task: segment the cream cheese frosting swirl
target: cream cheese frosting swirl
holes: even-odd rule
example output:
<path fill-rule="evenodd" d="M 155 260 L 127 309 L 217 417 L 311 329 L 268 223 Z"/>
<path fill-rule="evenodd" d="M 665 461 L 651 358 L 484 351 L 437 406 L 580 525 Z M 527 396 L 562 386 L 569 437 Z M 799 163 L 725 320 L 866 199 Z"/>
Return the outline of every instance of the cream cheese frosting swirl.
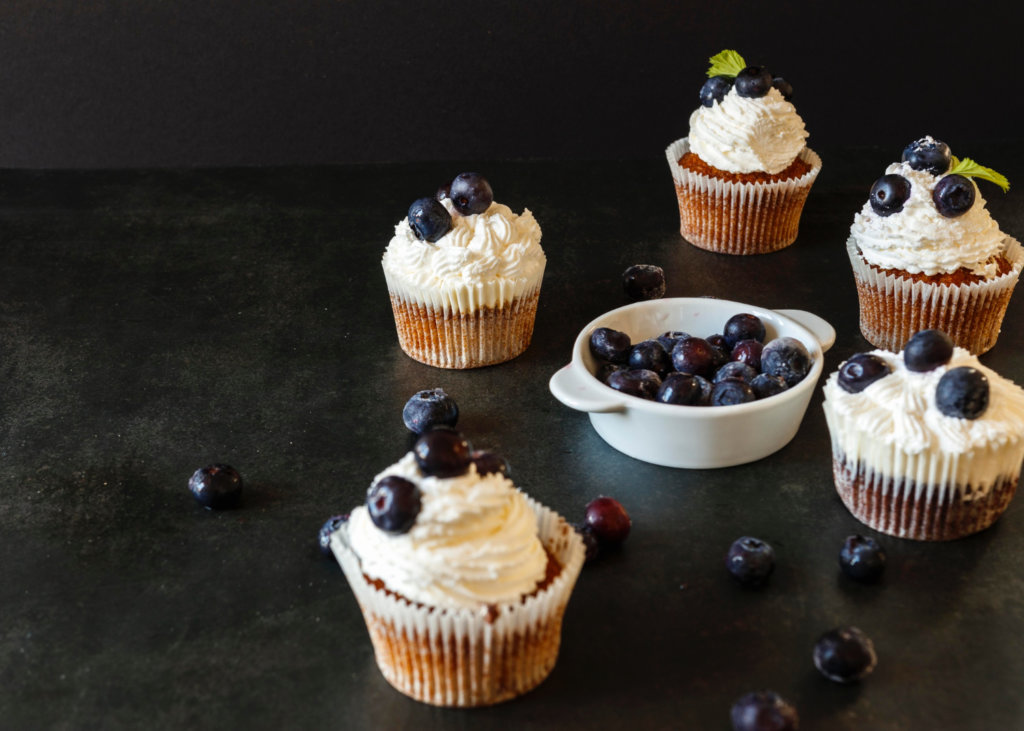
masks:
<path fill-rule="evenodd" d="M 915 170 L 906 162 L 890 164 L 885 173 L 901 175 L 910 182 L 910 196 L 900 211 L 887 216 L 877 215 L 868 201 L 855 216 L 851 229 L 851 235 L 866 262 L 884 269 L 898 269 L 914 274 L 934 275 L 954 272 L 963 267 L 980 277 L 991 278 L 997 275 L 998 267 L 993 258 L 1005 251 L 1005 236 L 986 208 L 984 199 L 977 190 L 974 204 L 966 213 L 954 218 L 943 217 L 938 211 L 932 198 L 933 189 L 941 177 L 926 171 Z"/>
<path fill-rule="evenodd" d="M 766 96 L 759 98 L 742 98 L 733 87 L 720 102 L 716 101 L 711 107 L 699 106 L 689 118 L 689 149 L 710 165 L 723 171 L 735 173 L 766 172 L 772 174 L 779 173 L 790 165 L 804 148 L 808 135 L 803 122 L 792 104 L 785 100 L 777 89 L 771 89 Z"/>
<path fill-rule="evenodd" d="M 537 518 L 524 496 L 507 477 L 496 473 L 480 476 L 473 465 L 466 474 L 449 479 L 423 475 L 411 453 L 376 476 L 374 482 L 388 475 L 397 475 L 417 484 L 421 492 L 421 510 L 408 533 L 393 535 L 380 530 L 373 523 L 364 505 L 353 510 L 347 527 L 349 545 L 359 559 L 363 572 L 372 579 L 380 579 L 388 589 L 413 601 L 432 606 L 455 609 L 515 601 L 534 590 L 546 575 L 547 556 L 539 540 Z"/>
<path fill-rule="evenodd" d="M 407 299 L 455 312 L 471 312 L 484 307 L 500 307 L 520 296 L 531 294 L 540 286 L 546 262 L 545 256 L 540 246 L 541 228 L 528 208 L 519 216 L 505 205 L 493 203 L 483 213 L 464 216 L 454 211 L 450 199 L 442 202 L 452 215 L 453 228 L 433 244 L 417 239 L 406 218 L 396 225 L 394 235 L 384 253 L 382 263 L 390 291 Z"/>

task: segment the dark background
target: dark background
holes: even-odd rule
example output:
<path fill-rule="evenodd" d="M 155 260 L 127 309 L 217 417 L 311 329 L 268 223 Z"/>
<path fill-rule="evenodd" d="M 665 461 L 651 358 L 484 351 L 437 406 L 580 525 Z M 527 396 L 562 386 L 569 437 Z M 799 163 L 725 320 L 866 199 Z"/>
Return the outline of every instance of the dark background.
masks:
<path fill-rule="evenodd" d="M 360 0 L 149 2 L 7 0 L 0 10 L 0 167 L 61 168 L 266 165 L 469 159 L 647 159 L 659 157 L 668 142 L 684 135 L 710 55 L 728 47 L 788 78 L 795 86 L 795 102 L 811 133 L 810 145 L 883 146 L 895 156 L 905 143 L 926 133 L 947 140 L 960 156 L 971 156 L 970 143 L 1017 141 L 1023 108 L 1019 74 L 1019 28 L 1024 12 L 1008 3 L 670 2 L 666 0 L 571 2 L 487 2 Z"/>

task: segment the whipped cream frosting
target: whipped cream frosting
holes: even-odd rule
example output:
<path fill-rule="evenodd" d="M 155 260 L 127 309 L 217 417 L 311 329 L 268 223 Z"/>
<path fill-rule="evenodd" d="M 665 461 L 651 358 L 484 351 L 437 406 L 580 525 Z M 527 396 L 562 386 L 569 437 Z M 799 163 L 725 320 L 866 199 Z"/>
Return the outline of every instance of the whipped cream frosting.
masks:
<path fill-rule="evenodd" d="M 456 312 L 472 312 L 483 307 L 500 307 L 520 296 L 531 294 L 540 286 L 547 260 L 540 246 L 541 228 L 528 208 L 519 216 L 505 205 L 494 203 L 483 213 L 464 216 L 454 211 L 451 201 L 447 199 L 442 202 L 452 215 L 453 229 L 433 244 L 417 239 L 406 218 L 396 225 L 394 235 L 384 253 L 382 263 L 390 291 L 409 300 Z"/>
<path fill-rule="evenodd" d="M 892 477 L 907 477 L 922 485 L 971 485 L 977 496 L 1001 478 L 1018 476 L 1024 456 L 1024 390 L 983 365 L 966 350 L 958 347 L 947 365 L 925 372 L 912 372 L 905 367 L 902 355 L 883 350 L 870 351 L 890 365 L 892 372 L 858 393 L 849 393 L 838 385 L 838 372 L 831 374 L 824 387 L 824 408 L 836 454 L 841 454 L 848 463 L 862 462 L 866 470 Z M 936 407 L 935 394 L 939 380 L 950 368 L 969 366 L 982 372 L 988 379 L 990 387 L 989 406 L 979 419 L 947 417 Z"/>
<path fill-rule="evenodd" d="M 414 601 L 435 607 L 462 608 L 515 601 L 534 590 L 546 575 L 547 557 L 539 539 L 537 518 L 523 494 L 503 475 L 493 473 L 481 477 L 472 465 L 467 473 L 451 479 L 422 475 L 411 452 L 374 479 L 394 474 L 419 485 L 422 508 L 409 532 L 393 535 L 376 528 L 364 504 L 352 511 L 347 527 L 349 545 L 360 561 L 362 571 L 371 578 L 381 580 L 387 588 Z"/>
<path fill-rule="evenodd" d="M 908 163 L 893 163 L 886 168 L 886 174 L 902 175 L 911 183 L 910 197 L 904 204 L 902 211 L 883 217 L 874 212 L 868 201 L 855 216 L 851 229 L 851 235 L 865 260 L 884 269 L 898 269 L 914 274 L 934 275 L 954 272 L 961 268 L 966 268 L 985 279 L 995 277 L 999 269 L 992 258 L 1004 252 L 1006 238 L 985 207 L 985 201 L 977 189 L 974 205 L 963 215 L 953 218 L 944 217 L 938 211 L 932 198 L 933 189 L 942 176 L 912 169 Z"/>
<path fill-rule="evenodd" d="M 721 102 L 715 101 L 711 107 L 699 106 L 689 118 L 689 149 L 707 163 L 720 170 L 735 173 L 766 172 L 772 174 L 780 172 L 789 166 L 804 148 L 808 135 L 803 122 L 792 104 L 785 100 L 777 89 L 772 88 L 766 96 L 759 98 L 742 98 L 732 87 Z"/>

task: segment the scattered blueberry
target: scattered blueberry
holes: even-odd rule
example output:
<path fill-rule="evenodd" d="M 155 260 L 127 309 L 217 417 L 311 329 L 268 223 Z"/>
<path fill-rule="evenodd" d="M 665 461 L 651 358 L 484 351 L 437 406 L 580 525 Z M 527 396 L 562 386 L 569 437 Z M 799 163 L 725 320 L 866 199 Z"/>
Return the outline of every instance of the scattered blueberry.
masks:
<path fill-rule="evenodd" d="M 656 338 L 663 346 L 667 353 L 671 354 L 671 353 L 678 341 L 690 337 L 690 334 L 682 331 L 667 331 Z"/>
<path fill-rule="evenodd" d="M 757 340 L 748 339 L 737 342 L 732 349 L 730 356 L 731 360 L 747 364 L 756 371 L 761 371 L 761 355 L 763 348 L 763 343 Z"/>
<path fill-rule="evenodd" d="M 460 174 L 452 181 L 449 192 L 453 205 L 458 212 L 464 215 L 478 214 L 487 211 L 494 199 L 492 188 L 486 179 L 478 173 L 467 172 Z"/>
<path fill-rule="evenodd" d="M 794 731 L 798 729 L 799 721 L 798 713 L 793 705 L 773 691 L 758 691 L 744 695 L 733 704 L 730 714 L 733 731 Z"/>
<path fill-rule="evenodd" d="M 652 265 L 634 265 L 627 268 L 622 275 L 624 291 L 629 298 L 634 301 L 639 301 L 657 299 L 664 297 L 666 290 L 666 284 L 663 268 Z"/>
<path fill-rule="evenodd" d="M 811 367 L 811 357 L 805 346 L 798 340 L 791 337 L 785 336 L 774 339 L 765 345 L 761 354 L 761 364 L 762 372 L 771 375 L 781 376 L 791 388 L 806 376 Z"/>
<path fill-rule="evenodd" d="M 716 101 L 721 102 L 732 87 L 733 83 L 731 76 L 717 75 L 706 80 L 701 89 L 699 96 L 701 104 L 706 107 L 711 107 Z"/>
<path fill-rule="evenodd" d="M 471 461 L 476 467 L 478 475 L 483 476 L 489 474 L 499 474 L 503 476 L 508 477 L 510 473 L 510 469 L 507 461 L 496 453 L 488 451 L 478 450 L 474 450 L 471 454 Z"/>
<path fill-rule="evenodd" d="M 772 86 L 777 89 L 786 101 L 791 101 L 793 94 L 793 89 L 792 85 L 782 77 L 774 77 L 772 81 Z"/>
<path fill-rule="evenodd" d="M 749 384 L 737 378 L 727 378 L 714 383 L 711 394 L 710 405 L 715 406 L 728 406 L 751 402 L 756 400 L 756 396 Z"/>
<path fill-rule="evenodd" d="M 750 586 L 756 586 L 764 584 L 775 568 L 775 555 L 772 546 L 764 541 L 754 537 L 745 536 L 738 539 L 731 544 L 726 557 L 726 566 L 729 571 L 740 583 Z"/>
<path fill-rule="evenodd" d="M 700 405 L 703 399 L 703 389 L 698 377 L 683 373 L 674 372 L 665 377 L 656 396 L 656 400 L 663 403 L 679 405 Z"/>
<path fill-rule="evenodd" d="M 760 400 L 781 393 L 789 388 L 785 380 L 780 376 L 776 376 L 760 373 L 751 380 L 749 385 L 755 394 L 756 398 Z"/>
<path fill-rule="evenodd" d="M 467 471 L 471 462 L 471 446 L 460 432 L 450 427 L 441 426 L 430 430 L 421 435 L 412 448 L 418 466 L 424 474 L 442 478 L 459 476 Z"/>
<path fill-rule="evenodd" d="M 904 348 L 903 355 L 904 362 L 908 370 L 916 372 L 924 372 L 932 370 L 949 362 L 953 354 L 954 344 L 951 338 L 940 330 L 930 329 L 917 332 L 908 340 Z"/>
<path fill-rule="evenodd" d="M 605 327 L 601 327 L 596 329 L 590 334 L 589 345 L 591 353 L 596 359 L 614 363 L 626 364 L 631 347 L 631 339 L 626 333 Z"/>
<path fill-rule="evenodd" d="M 601 496 L 591 501 L 586 505 L 584 523 L 594 534 L 602 545 L 613 545 L 620 544 L 625 541 L 631 531 L 631 520 L 627 512 L 620 502 L 611 497 Z"/>
<path fill-rule="evenodd" d="M 827 678 L 838 683 L 849 683 L 862 679 L 874 669 L 877 663 L 877 656 L 871 639 L 858 628 L 850 626 L 834 629 L 822 635 L 814 646 L 813 659 L 815 666 Z"/>
<path fill-rule="evenodd" d="M 599 542 L 592 528 L 585 523 L 571 524 L 578 534 L 579 533 L 583 541 L 585 549 L 585 563 L 591 563 L 598 557 L 600 549 Z"/>
<path fill-rule="evenodd" d="M 729 352 L 741 340 L 752 339 L 763 343 L 766 338 L 766 329 L 759 317 L 749 313 L 740 313 L 731 317 L 725 323 L 723 334 L 727 347 L 725 352 Z"/>
<path fill-rule="evenodd" d="M 936 389 L 936 406 L 943 415 L 956 418 L 976 419 L 983 415 L 989 406 L 990 389 L 988 378 L 980 371 L 968 365 L 949 369 L 940 379 Z"/>
<path fill-rule="evenodd" d="M 881 177 L 872 185 L 869 195 L 869 200 L 871 207 L 875 213 L 883 218 L 903 210 L 903 205 L 910 198 L 911 186 L 908 179 L 898 174 L 888 174 Z"/>
<path fill-rule="evenodd" d="M 975 184 L 967 177 L 957 174 L 943 176 L 936 184 L 932 193 L 932 198 L 938 212 L 943 216 L 949 218 L 954 218 L 964 214 L 971 209 L 975 201 L 976 193 Z"/>
<path fill-rule="evenodd" d="M 714 383 L 729 379 L 737 379 L 749 384 L 758 373 L 756 369 L 745 363 L 738 361 L 730 361 L 722 366 L 715 372 L 713 380 Z"/>
<path fill-rule="evenodd" d="M 214 464 L 195 470 L 189 481 L 189 489 L 197 501 L 208 509 L 228 509 L 237 507 L 240 502 L 243 483 L 241 476 L 233 467 L 225 464 Z"/>
<path fill-rule="evenodd" d="M 441 425 L 454 427 L 458 421 L 459 411 L 456 402 L 441 388 L 418 391 L 408 400 L 403 409 L 402 416 L 405 425 L 412 433 L 421 434 L 435 426 Z"/>
<path fill-rule="evenodd" d="M 765 96 L 773 86 L 773 77 L 764 67 L 754 66 L 747 66 L 735 78 L 734 85 L 738 96 L 746 98 L 760 98 Z"/>
<path fill-rule="evenodd" d="M 646 369 L 656 372 L 661 378 L 672 369 L 672 358 L 659 341 L 652 339 L 642 341 L 631 348 L 627 361 L 627 366 L 632 369 Z"/>
<path fill-rule="evenodd" d="M 852 356 L 839 367 L 837 379 L 839 386 L 849 393 L 859 393 L 876 381 L 890 374 L 891 370 L 887 362 L 879 356 L 869 353 L 857 353 Z"/>
<path fill-rule="evenodd" d="M 331 551 L 330 544 L 331 536 L 341 525 L 348 521 L 350 515 L 345 514 L 330 516 L 320 529 L 318 536 L 318 545 L 322 553 L 330 555 Z"/>
<path fill-rule="evenodd" d="M 857 534 L 846 537 L 839 554 L 839 564 L 843 572 L 851 578 L 864 583 L 871 583 L 877 581 L 884 571 L 886 563 L 886 553 L 879 543 L 873 538 Z"/>
<path fill-rule="evenodd" d="M 407 214 L 410 227 L 417 239 L 432 243 L 437 241 L 452 229 L 452 221 L 451 216 L 445 207 L 435 198 L 422 198 L 413 202 L 410 206 Z"/>
<path fill-rule="evenodd" d="M 924 137 L 909 144 L 902 153 L 902 161 L 908 163 L 912 169 L 929 172 L 937 176 L 946 173 L 949 169 L 951 162 L 951 155 L 950 148 L 944 143 L 929 137 Z"/>
<path fill-rule="evenodd" d="M 366 501 L 370 518 L 379 529 L 388 533 L 399 534 L 407 532 L 411 529 L 421 509 L 421 496 L 418 486 L 406 479 L 397 475 L 386 475 L 369 487 Z"/>
<path fill-rule="evenodd" d="M 662 381 L 656 372 L 645 369 L 636 369 L 634 370 L 620 370 L 610 374 L 606 381 L 606 385 L 620 392 L 650 400 L 655 400 Z"/>
<path fill-rule="evenodd" d="M 711 345 L 704 339 L 696 337 L 689 337 L 678 342 L 672 352 L 673 367 L 677 371 L 694 375 L 708 376 L 713 373 L 716 356 Z"/>

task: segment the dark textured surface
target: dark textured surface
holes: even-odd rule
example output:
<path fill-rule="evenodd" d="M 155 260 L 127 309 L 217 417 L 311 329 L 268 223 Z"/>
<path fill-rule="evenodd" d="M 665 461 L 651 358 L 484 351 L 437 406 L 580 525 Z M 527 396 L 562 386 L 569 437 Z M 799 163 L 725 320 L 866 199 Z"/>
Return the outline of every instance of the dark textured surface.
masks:
<path fill-rule="evenodd" d="M 827 355 L 826 372 L 866 344 L 857 331 L 856 296 L 843 245 L 853 213 L 896 150 L 820 149 L 826 166 L 808 202 L 798 243 L 783 252 L 753 259 L 716 256 L 681 242 L 670 176 L 662 161 L 621 164 L 490 163 L 188 172 L 0 173 L 0 728 L 680 728 L 727 729 L 729 704 L 748 690 L 771 687 L 796 703 L 807 729 L 992 729 L 1024 726 L 1024 578 L 1024 504 L 1018 499 L 994 529 L 955 543 L 932 545 L 882 538 L 891 562 L 881 586 L 859 586 L 841 577 L 836 559 L 844 537 L 862 529 L 835 497 L 820 389 L 794 442 L 759 463 L 716 471 L 673 470 L 636 462 L 604 445 L 584 415 L 565 408 L 548 393 L 548 377 L 566 362 L 577 330 L 601 312 L 625 303 L 619 276 L 632 263 L 664 266 L 670 296 L 714 295 L 770 307 L 810 309 L 835 324 L 839 340 Z M 336 564 L 319 555 L 315 537 L 323 519 L 360 502 L 372 477 L 408 449 L 401 407 L 416 390 L 441 386 L 457 398 L 468 437 L 507 456 L 520 487 L 573 520 L 597 493 L 615 495 L 631 512 L 635 526 L 625 550 L 584 571 L 567 612 L 560 661 L 547 682 L 523 698 L 489 710 L 455 711 L 423 707 L 391 690 L 376 669 L 360 613 Z M 467 373 L 435 370 L 408 359 L 398 348 L 379 260 L 392 228 L 412 200 L 461 169 L 485 171 L 502 203 L 536 212 L 549 260 L 532 347 L 514 362 Z M 814 671 L 810 650 L 821 632 L 854 623 L 876 640 L 878 670 L 858 687 L 835 686 Z M 247 480 L 244 508 L 222 514 L 201 509 L 186 489 L 191 471 L 214 460 L 233 464 Z M 731 541 L 747 533 L 774 544 L 779 566 L 767 588 L 744 591 L 726 573 L 722 560 Z M 999 343 L 983 360 L 1008 377 L 1024 382 L 1024 296 L 1016 294 Z M 991 210 L 1009 233 L 1024 234 L 1020 191 L 1004 195 L 982 183 Z M 962 151 L 1024 180 L 1024 158 L 994 149 Z"/>

